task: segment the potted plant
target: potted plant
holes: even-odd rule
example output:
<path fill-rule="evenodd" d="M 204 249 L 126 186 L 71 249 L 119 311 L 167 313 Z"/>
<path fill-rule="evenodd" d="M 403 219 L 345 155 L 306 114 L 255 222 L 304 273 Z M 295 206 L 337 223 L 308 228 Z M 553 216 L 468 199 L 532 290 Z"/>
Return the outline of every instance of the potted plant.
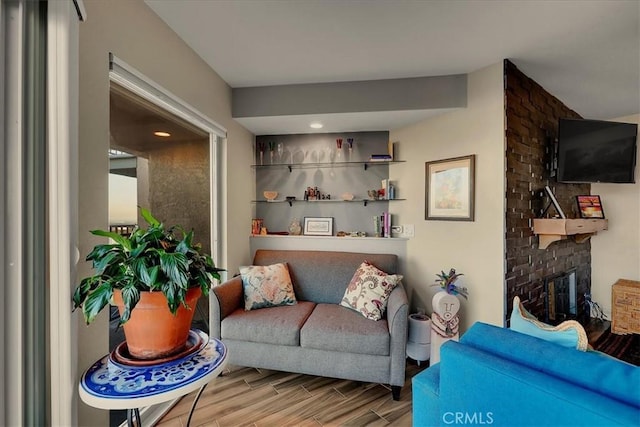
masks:
<path fill-rule="evenodd" d="M 219 272 L 225 270 L 217 268 L 209 255 L 200 253 L 201 246 L 193 243 L 193 231 L 187 232 L 177 225 L 168 229 L 147 210 L 140 207 L 141 216 L 148 224 L 148 229 L 136 227 L 129 237 L 102 230 L 92 230 L 91 234 L 111 238 L 114 242 L 95 246 L 85 259 L 92 262 L 96 274 L 85 278 L 77 285 L 73 296 L 74 310 L 81 307 L 87 324 L 91 323 L 100 311 L 113 301 L 118 305 L 128 350 L 132 357 L 143 359 L 151 359 L 168 356 L 181 350 L 187 341 L 195 305 L 201 294 L 207 296 L 214 279 L 220 280 Z M 178 230 L 182 236 L 175 237 Z"/>

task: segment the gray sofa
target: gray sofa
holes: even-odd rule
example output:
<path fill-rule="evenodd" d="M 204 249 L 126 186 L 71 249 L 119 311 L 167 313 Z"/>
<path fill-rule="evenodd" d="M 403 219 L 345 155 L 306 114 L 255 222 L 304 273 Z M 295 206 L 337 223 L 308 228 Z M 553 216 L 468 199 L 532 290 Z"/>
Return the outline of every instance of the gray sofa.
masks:
<path fill-rule="evenodd" d="M 257 250 L 252 265 L 269 265 L 287 261 L 298 304 L 245 311 L 241 277 L 237 276 L 214 288 L 212 297 L 210 335 L 222 340 L 228 346 L 230 363 L 241 366 L 261 368 L 391 385 L 393 399 L 398 400 L 405 378 L 405 350 L 407 335 L 408 300 L 402 284 L 396 286 L 389 298 L 385 317 L 379 321 L 368 320 L 357 312 L 339 305 L 347 286 L 359 265 L 365 260 L 389 274 L 397 274 L 397 255 L 320 251 Z"/>

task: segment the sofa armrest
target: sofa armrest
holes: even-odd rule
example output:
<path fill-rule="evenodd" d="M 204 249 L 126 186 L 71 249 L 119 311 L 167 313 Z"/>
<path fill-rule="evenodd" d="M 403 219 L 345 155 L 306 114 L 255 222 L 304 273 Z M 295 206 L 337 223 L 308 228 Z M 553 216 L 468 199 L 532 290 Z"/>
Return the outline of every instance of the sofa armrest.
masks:
<path fill-rule="evenodd" d="M 398 284 L 391 293 L 388 300 L 387 311 L 387 319 L 391 345 L 390 347 L 391 365 L 390 385 L 403 386 L 405 381 L 406 346 L 408 329 L 408 297 L 402 284 Z"/>
<path fill-rule="evenodd" d="M 211 317 L 210 320 L 210 336 L 221 339 L 221 321 L 236 309 L 243 307 L 244 302 L 243 291 L 241 276 L 237 276 L 211 289 L 210 306 Z"/>

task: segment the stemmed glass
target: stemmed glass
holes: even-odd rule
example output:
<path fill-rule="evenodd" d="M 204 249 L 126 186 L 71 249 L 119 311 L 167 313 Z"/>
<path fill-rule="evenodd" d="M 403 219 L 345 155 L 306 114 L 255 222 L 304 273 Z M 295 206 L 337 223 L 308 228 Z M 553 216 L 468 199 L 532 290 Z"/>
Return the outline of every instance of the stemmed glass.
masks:
<path fill-rule="evenodd" d="M 284 145 L 281 141 L 277 145 L 277 150 L 280 163 L 283 163 Z"/>
<path fill-rule="evenodd" d="M 337 152 L 336 156 L 337 156 L 338 161 L 341 161 L 342 153 L 342 144 L 343 140 L 341 138 L 337 138 L 339 139 L 336 139 Z"/>
<path fill-rule="evenodd" d="M 352 161 L 352 157 L 353 145 L 354 139 L 352 138 L 347 138 L 348 154 L 348 160 L 349 162 Z"/>
<path fill-rule="evenodd" d="M 270 163 L 273 164 L 274 162 L 274 157 L 275 143 L 274 141 L 270 141 L 269 143 L 270 157 Z"/>

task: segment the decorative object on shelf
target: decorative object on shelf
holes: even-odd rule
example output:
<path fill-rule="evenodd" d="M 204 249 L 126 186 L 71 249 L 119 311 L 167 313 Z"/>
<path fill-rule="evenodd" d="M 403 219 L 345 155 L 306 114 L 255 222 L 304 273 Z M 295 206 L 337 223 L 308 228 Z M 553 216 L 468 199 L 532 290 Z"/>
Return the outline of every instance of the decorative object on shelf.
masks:
<path fill-rule="evenodd" d="M 276 191 L 270 191 L 268 190 L 263 192 L 264 197 L 269 201 L 273 201 L 277 198 L 278 194 L 278 192 Z"/>
<path fill-rule="evenodd" d="M 336 155 L 338 161 L 341 161 L 342 153 L 342 144 L 343 140 L 342 138 L 338 138 L 337 140 L 336 138 L 336 144 L 337 148 Z"/>
<path fill-rule="evenodd" d="M 300 222 L 298 218 L 293 218 L 293 219 L 290 223 L 288 229 L 290 234 L 293 235 L 298 235 L 302 234 L 302 228 Z"/>
<path fill-rule="evenodd" d="M 265 143 L 263 142 L 258 142 L 257 144 L 257 148 L 259 152 L 259 164 L 262 165 L 264 164 L 264 159 Z"/>
<path fill-rule="evenodd" d="M 348 156 L 348 161 L 352 161 L 352 156 L 353 148 L 354 138 L 347 138 Z"/>
<path fill-rule="evenodd" d="M 443 220 L 474 221 L 474 185 L 475 155 L 467 156 L 427 162 L 425 163 L 426 177 L 425 187 L 426 191 L 425 198 L 425 220 Z"/>
<path fill-rule="evenodd" d="M 304 217 L 304 235 L 327 236 L 332 236 L 333 232 L 333 217 Z"/>
<path fill-rule="evenodd" d="M 283 162 L 284 148 L 284 143 L 280 142 L 278 142 L 277 145 L 277 150 L 279 158 L 279 163 L 285 163 Z"/>
<path fill-rule="evenodd" d="M 542 212 L 540 216 L 541 217 L 543 217 L 549 208 L 552 204 L 562 219 L 566 219 L 566 215 L 565 214 L 561 208 L 553 192 L 549 186 L 545 186 L 545 191 L 548 196 L 550 200 L 549 204 L 546 207 Z"/>
<path fill-rule="evenodd" d="M 315 187 L 307 187 L 307 188 L 304 194 L 304 200 L 307 201 L 325 200 L 329 200 L 331 199 L 331 195 L 329 194 L 325 194 L 320 191 L 317 186 Z"/>
<path fill-rule="evenodd" d="M 96 245 L 86 257 L 86 261 L 92 261 L 96 274 L 85 278 L 77 285 L 73 295 L 74 310 L 81 307 L 87 324 L 92 322 L 100 311 L 114 298 L 119 309 L 129 352 L 132 356 L 142 359 L 165 357 L 181 350 L 187 341 L 196 303 L 200 293 L 207 295 L 214 281 L 220 279 L 219 272 L 225 270 L 217 268 L 209 255 L 200 253 L 200 245 L 193 243 L 193 231 L 186 233 L 179 225 L 168 229 L 147 210 L 140 207 L 140 214 L 149 225 L 147 229 L 137 227 L 129 237 L 102 230 L 92 230 L 92 234 L 113 239 L 112 243 Z M 160 303 L 151 315 L 147 304 Z M 183 232 L 179 238 L 173 234 L 177 231 Z"/>
<path fill-rule="evenodd" d="M 375 190 L 375 189 L 373 190 L 368 190 L 368 192 L 367 192 L 369 200 L 378 200 L 378 198 L 379 190 Z"/>
<path fill-rule="evenodd" d="M 354 199 L 354 195 L 352 193 L 346 192 L 341 195 L 341 199 L 345 201 L 351 201 Z"/>
<path fill-rule="evenodd" d="M 270 160 L 270 164 L 274 164 L 274 154 L 276 146 L 276 143 L 273 141 L 269 141 Z"/>
<path fill-rule="evenodd" d="M 257 235 L 261 234 L 261 230 L 265 221 L 262 219 L 252 219 L 252 223 L 251 234 L 253 235 Z"/>
<path fill-rule="evenodd" d="M 603 219 L 605 218 L 601 200 L 599 195 L 577 195 L 576 199 L 581 218 L 592 218 Z"/>
<path fill-rule="evenodd" d="M 460 308 L 460 302 L 456 295 L 461 295 L 466 299 L 468 296 L 467 288 L 458 286 L 455 283 L 462 274 L 451 268 L 448 273 L 442 272 L 436 275 L 438 278 L 433 286 L 439 286 L 442 290 L 436 293 L 432 300 L 432 310 L 431 351 L 430 364 L 437 363 L 440 359 L 440 348 L 443 343 L 449 340 L 453 340 L 457 341 L 459 338 L 459 319 L 458 312 Z"/>

